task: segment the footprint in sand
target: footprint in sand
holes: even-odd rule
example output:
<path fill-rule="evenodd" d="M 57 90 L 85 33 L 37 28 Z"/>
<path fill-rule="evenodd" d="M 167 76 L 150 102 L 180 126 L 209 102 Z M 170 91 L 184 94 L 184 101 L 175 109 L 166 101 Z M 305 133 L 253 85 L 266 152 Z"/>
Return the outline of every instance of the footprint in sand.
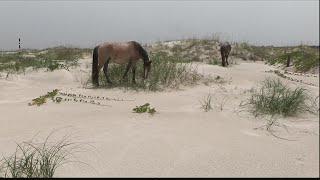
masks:
<path fill-rule="evenodd" d="M 305 155 L 303 155 L 301 156 L 296 158 L 296 163 L 300 165 L 304 165 Z"/>

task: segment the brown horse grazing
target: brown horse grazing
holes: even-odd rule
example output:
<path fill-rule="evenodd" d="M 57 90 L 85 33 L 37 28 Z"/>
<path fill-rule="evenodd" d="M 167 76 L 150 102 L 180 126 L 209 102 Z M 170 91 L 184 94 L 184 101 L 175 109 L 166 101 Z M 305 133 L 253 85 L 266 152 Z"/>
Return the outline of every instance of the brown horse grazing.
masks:
<path fill-rule="evenodd" d="M 220 51 L 222 59 L 222 65 L 224 68 L 226 64 L 229 65 L 228 61 L 228 57 L 231 50 L 231 46 L 227 41 L 226 43 L 222 43 L 220 46 Z"/>
<path fill-rule="evenodd" d="M 95 47 L 93 51 L 92 77 L 92 81 L 94 85 L 99 86 L 99 82 L 98 81 L 99 77 L 99 73 L 102 67 L 106 78 L 108 83 L 112 83 L 107 73 L 108 69 L 108 65 L 110 62 L 120 64 L 127 64 L 125 72 L 123 76 L 123 79 L 127 77 L 128 70 L 129 71 L 131 67 L 132 69 L 133 76 L 132 80 L 135 84 L 135 78 L 136 64 L 140 58 L 144 61 L 144 72 L 143 76 L 145 80 L 147 78 L 151 68 L 151 62 L 153 62 L 149 60 L 148 54 L 144 48 L 138 43 L 134 41 L 128 41 L 130 42 L 114 43 L 103 43 Z"/>

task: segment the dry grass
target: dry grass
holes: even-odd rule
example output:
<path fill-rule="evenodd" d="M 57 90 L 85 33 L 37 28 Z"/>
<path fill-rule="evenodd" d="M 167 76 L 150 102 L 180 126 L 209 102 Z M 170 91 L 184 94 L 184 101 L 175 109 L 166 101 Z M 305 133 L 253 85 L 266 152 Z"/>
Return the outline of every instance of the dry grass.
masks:
<path fill-rule="evenodd" d="M 290 89 L 287 85 L 283 84 L 279 79 L 266 79 L 261 83 L 260 88 L 254 89 L 249 100 L 249 104 L 251 104 L 253 108 L 253 112 L 256 116 L 260 114 L 269 114 L 274 115 L 279 114 L 285 116 L 291 116 L 295 115 L 300 112 L 308 111 L 309 107 L 307 104 L 307 100 L 309 97 L 304 88 L 298 87 L 294 89 Z"/>
<path fill-rule="evenodd" d="M 0 177 L 2 176 L 8 178 L 50 178 L 54 177 L 56 170 L 64 164 L 73 162 L 84 163 L 82 162 L 73 160 L 74 154 L 80 150 L 81 144 L 77 143 L 71 141 L 70 136 L 65 136 L 56 142 L 52 142 L 50 139 L 53 133 L 50 133 L 47 137 L 43 143 L 39 143 L 32 141 L 24 142 L 17 144 L 15 152 L 11 155 L 7 157 L 3 157 L 1 161 L 0 168 Z"/>

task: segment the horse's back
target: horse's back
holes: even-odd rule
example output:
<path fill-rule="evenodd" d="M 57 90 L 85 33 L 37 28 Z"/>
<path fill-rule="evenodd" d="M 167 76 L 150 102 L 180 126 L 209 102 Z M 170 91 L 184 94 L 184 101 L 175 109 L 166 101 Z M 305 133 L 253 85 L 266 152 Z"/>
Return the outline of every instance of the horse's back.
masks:
<path fill-rule="evenodd" d="M 122 64 L 128 63 L 130 61 L 136 61 L 140 58 L 139 54 L 134 46 L 132 42 L 106 42 L 100 45 L 99 46 L 99 53 L 103 53 L 107 56 L 105 57 L 111 60 L 110 61 L 115 63 Z"/>
<path fill-rule="evenodd" d="M 223 43 L 220 45 L 220 51 L 225 52 L 230 52 L 231 50 L 231 45 L 227 42 Z"/>

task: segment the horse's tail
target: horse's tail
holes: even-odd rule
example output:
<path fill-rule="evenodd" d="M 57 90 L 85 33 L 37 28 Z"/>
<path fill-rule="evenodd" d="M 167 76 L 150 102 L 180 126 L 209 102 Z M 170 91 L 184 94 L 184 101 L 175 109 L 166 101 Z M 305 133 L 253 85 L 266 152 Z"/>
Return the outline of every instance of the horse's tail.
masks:
<path fill-rule="evenodd" d="M 142 57 L 142 58 L 144 61 L 145 62 L 149 62 L 149 57 L 147 52 L 139 43 L 135 41 L 131 41 L 136 49 Z"/>
<path fill-rule="evenodd" d="M 93 84 L 98 85 L 99 72 L 98 71 L 98 50 L 99 46 L 96 46 L 93 51 L 93 55 L 92 70 L 92 80 Z"/>

